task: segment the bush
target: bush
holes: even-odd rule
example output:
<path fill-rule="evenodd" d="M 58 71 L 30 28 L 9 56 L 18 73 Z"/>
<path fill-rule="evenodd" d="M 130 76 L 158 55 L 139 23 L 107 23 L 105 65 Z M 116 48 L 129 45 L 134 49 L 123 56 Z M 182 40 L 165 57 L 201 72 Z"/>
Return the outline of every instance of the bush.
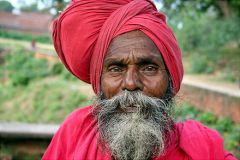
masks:
<path fill-rule="evenodd" d="M 206 124 L 211 125 L 215 124 L 217 120 L 217 117 L 211 112 L 205 112 L 201 113 L 198 117 L 198 120 Z"/>
<path fill-rule="evenodd" d="M 57 75 L 62 73 L 64 69 L 63 66 L 63 64 L 59 63 L 55 63 L 52 67 L 51 72 L 53 75 Z"/>
<path fill-rule="evenodd" d="M 213 72 L 213 68 L 209 66 L 209 63 L 206 57 L 201 55 L 194 54 L 190 59 L 191 59 L 190 66 L 190 72 L 193 73 L 211 73 Z"/>
<path fill-rule="evenodd" d="M 73 75 L 66 69 L 62 63 L 58 62 L 59 63 L 55 63 L 52 67 L 51 70 L 51 74 L 54 75 L 61 75 L 63 79 L 67 80 L 71 80 L 71 81 L 73 80 L 74 81 L 79 79 L 77 78 Z"/>
<path fill-rule="evenodd" d="M 58 123 L 62 122 L 67 115 L 75 109 L 80 106 L 85 106 L 90 104 L 91 102 L 88 97 L 79 91 L 79 87 L 80 87 L 78 83 L 74 84 L 73 83 L 63 79 L 58 76 L 53 77 L 49 77 L 38 80 L 33 81 L 27 86 L 19 86 L 15 87 L 6 85 L 1 87 L 0 85 L 1 92 L 0 93 L 0 120 L 7 121 L 16 121 L 34 123 Z M 7 94 L 9 90 L 15 94 Z"/>
<path fill-rule="evenodd" d="M 0 37 L 5 38 L 13 39 L 18 40 L 33 41 L 33 40 L 37 42 L 44 43 L 50 43 L 48 44 L 52 43 L 52 41 L 50 35 L 33 35 L 25 33 L 18 32 L 14 31 L 7 31 L 0 28 Z"/>
<path fill-rule="evenodd" d="M 48 65 L 48 61 L 43 59 L 35 59 L 33 53 L 32 53 L 22 48 L 17 48 L 16 50 L 10 53 L 5 57 L 6 61 L 3 67 L 7 73 L 10 83 L 15 86 L 22 85 L 26 85 L 32 80 L 39 78 L 46 77 L 49 73 Z"/>
<path fill-rule="evenodd" d="M 231 131 L 232 129 L 232 125 L 233 123 L 231 119 L 229 118 L 225 118 L 227 117 L 223 118 L 219 118 L 216 124 L 217 127 L 216 128 L 218 131 L 223 132 Z"/>
<path fill-rule="evenodd" d="M 63 78 L 67 80 L 70 80 L 75 81 L 79 79 L 73 75 L 65 68 L 64 67 L 62 74 Z"/>
<path fill-rule="evenodd" d="M 181 48 L 184 56 L 190 56 L 193 62 L 194 60 L 193 68 L 191 72 L 194 73 L 211 73 L 223 66 L 217 62 L 221 61 L 222 59 L 227 60 L 232 59 L 236 60 L 235 56 L 231 57 L 227 54 L 227 59 L 222 57 L 221 49 L 228 46 L 233 43 L 233 44 L 237 44 L 239 51 L 240 43 L 240 29 L 239 31 L 240 22 L 239 17 L 233 17 L 226 19 L 221 19 L 216 17 L 216 15 L 209 13 L 198 13 L 197 11 L 193 13 L 195 15 L 188 15 L 189 12 L 181 12 L 177 15 L 175 14 L 169 22 L 175 33 Z M 235 69 L 238 63 L 234 63 L 234 67 L 229 64 L 225 66 L 231 70 Z M 182 28 L 177 27 L 177 24 L 182 24 Z M 190 55 L 194 55 L 194 54 L 198 54 L 198 57 Z M 215 65 L 214 69 L 212 66 Z M 196 63 L 196 68 L 194 65 Z"/>

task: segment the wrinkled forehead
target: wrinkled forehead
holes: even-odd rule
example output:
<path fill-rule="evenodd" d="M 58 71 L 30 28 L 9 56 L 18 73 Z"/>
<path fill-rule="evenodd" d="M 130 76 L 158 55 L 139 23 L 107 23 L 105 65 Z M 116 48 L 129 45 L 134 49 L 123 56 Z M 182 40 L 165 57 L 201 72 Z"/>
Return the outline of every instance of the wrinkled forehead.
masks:
<path fill-rule="evenodd" d="M 119 35 L 112 40 L 108 48 L 106 56 L 110 56 L 118 52 L 122 52 L 123 53 L 128 52 L 134 49 L 135 50 L 147 50 L 152 52 L 153 53 L 157 54 L 157 56 L 161 55 L 156 45 L 155 44 L 146 34 L 139 30 L 136 30 L 128 32 Z"/>

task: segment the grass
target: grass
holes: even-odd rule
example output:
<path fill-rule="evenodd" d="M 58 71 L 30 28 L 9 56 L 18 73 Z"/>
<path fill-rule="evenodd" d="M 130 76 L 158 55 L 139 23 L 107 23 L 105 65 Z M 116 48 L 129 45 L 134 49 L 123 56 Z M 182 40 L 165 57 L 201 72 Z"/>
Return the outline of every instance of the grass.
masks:
<path fill-rule="evenodd" d="M 0 54 L 2 54 L 3 62 L 0 67 L 0 108 L 0 121 L 16 121 L 34 123 L 59 123 L 64 120 L 64 116 L 68 114 L 77 107 L 86 105 L 90 103 L 88 97 L 81 93 L 80 89 L 82 83 L 69 73 L 64 69 L 63 65 L 59 65 L 58 63 L 50 65 L 45 59 L 36 59 L 33 53 L 22 47 L 16 45 L 15 47 L 6 50 L 5 45 L 0 45 Z"/>
<path fill-rule="evenodd" d="M 79 92 L 80 84 L 76 82 L 69 82 L 69 80 L 66 80 L 61 77 L 52 77 L 44 78 L 40 80 L 36 80 L 32 82 L 27 86 L 20 86 L 14 87 L 10 85 L 0 85 L 1 90 L 0 107 L 0 121 L 16 121 L 34 123 L 59 123 L 63 121 L 64 117 L 72 111 L 79 106 L 84 106 L 90 103 L 90 101 L 88 97 L 82 93 Z"/>
<path fill-rule="evenodd" d="M 3 38 L 7 38 L 16 40 L 20 40 L 29 41 L 29 42 L 33 41 L 33 40 L 37 42 L 49 44 L 52 43 L 51 39 L 50 34 L 42 35 L 34 35 L 20 32 L 14 31 L 8 31 L 0 28 L 0 37 Z"/>

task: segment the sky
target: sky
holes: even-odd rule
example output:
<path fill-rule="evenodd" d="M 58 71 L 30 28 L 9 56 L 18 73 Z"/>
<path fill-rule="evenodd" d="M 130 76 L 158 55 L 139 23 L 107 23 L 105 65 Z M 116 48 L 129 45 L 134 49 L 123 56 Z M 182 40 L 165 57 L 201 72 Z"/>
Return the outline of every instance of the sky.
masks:
<path fill-rule="evenodd" d="M 19 9 L 20 5 L 19 4 L 19 0 L 7 0 L 8 1 L 15 7 L 13 8 L 15 8 Z M 24 0 L 28 6 L 29 5 L 33 3 L 35 2 L 32 0 Z M 23 0 L 20 0 L 21 1 Z"/>

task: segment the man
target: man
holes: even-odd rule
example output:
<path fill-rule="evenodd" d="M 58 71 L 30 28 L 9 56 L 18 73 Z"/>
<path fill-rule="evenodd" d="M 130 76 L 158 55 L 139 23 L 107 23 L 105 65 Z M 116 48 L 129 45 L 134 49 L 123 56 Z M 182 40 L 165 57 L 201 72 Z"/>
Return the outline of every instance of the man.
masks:
<path fill-rule="evenodd" d="M 101 159 L 132 160 L 146 160 L 150 159 L 163 160 L 184 160 L 188 159 L 199 160 L 214 160 L 219 159 L 234 160 L 234 156 L 223 149 L 223 141 L 217 132 L 208 128 L 193 120 L 175 123 L 171 114 L 173 107 L 173 97 L 179 91 L 183 74 L 183 68 L 180 50 L 172 32 L 165 23 L 165 16 L 157 11 L 153 3 L 149 0 L 78 0 L 74 0 L 70 5 L 59 17 L 54 23 L 53 30 L 53 40 L 56 51 L 67 69 L 78 78 L 92 85 L 97 97 L 94 105 L 78 109 L 67 118 L 53 138 L 51 143 L 43 156 L 43 160 L 64 159 L 89 160 Z"/>

